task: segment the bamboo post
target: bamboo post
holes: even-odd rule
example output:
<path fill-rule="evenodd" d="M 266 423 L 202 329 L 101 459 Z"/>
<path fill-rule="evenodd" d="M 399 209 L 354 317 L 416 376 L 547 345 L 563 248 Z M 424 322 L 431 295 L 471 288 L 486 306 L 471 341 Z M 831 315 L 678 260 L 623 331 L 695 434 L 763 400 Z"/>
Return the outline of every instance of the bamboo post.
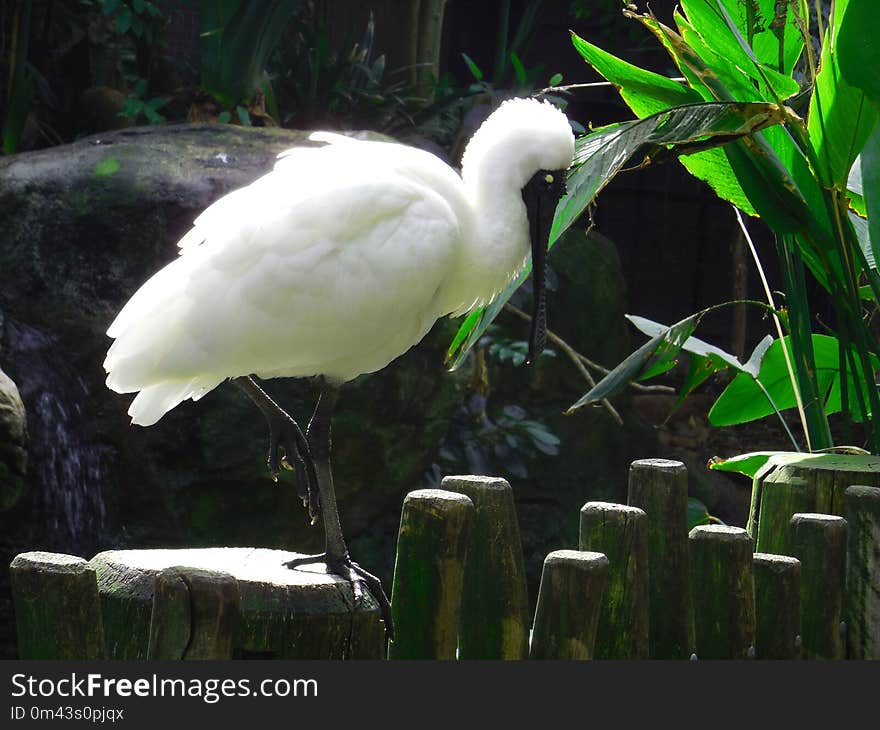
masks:
<path fill-rule="evenodd" d="M 609 564 L 607 557 L 601 553 L 566 550 L 550 552 L 544 562 L 531 639 L 530 659 L 592 659 L 600 610 Z"/>
<path fill-rule="evenodd" d="M 43 552 L 27 552 L 16 556 L 10 565 L 11 584 L 15 610 L 19 657 L 23 659 L 75 659 L 90 660 L 106 658 L 102 615 L 95 571 L 84 559 L 66 554 Z"/>
<path fill-rule="evenodd" d="M 523 553 L 512 490 L 505 479 L 477 476 L 446 476 L 441 483 L 442 489 L 466 495 L 474 503 L 474 515 L 467 552 L 462 600 L 459 645 L 459 659 L 522 659 L 527 657 L 530 614 Z"/>
<path fill-rule="evenodd" d="M 392 589 L 392 612 L 396 633 L 390 646 L 389 657 L 395 659 L 455 659 L 458 642 L 466 557 L 474 507 L 472 501 L 465 495 L 438 489 L 423 489 L 410 492 L 404 500 L 400 524 Z"/>
<path fill-rule="evenodd" d="M 238 629 L 240 600 L 238 583 L 234 577 L 225 573 L 181 567 L 163 569 L 156 578 L 147 655 L 149 659 L 199 660 L 232 658 L 235 634 Z"/>
<path fill-rule="evenodd" d="M 595 659 L 643 659 L 649 656 L 648 558 L 647 549 L 647 517 L 640 508 L 602 502 L 587 502 L 580 511 L 579 550 L 604 553 L 610 563 L 598 624 L 594 655 Z"/>
<path fill-rule="evenodd" d="M 643 510 L 647 518 L 648 569 L 649 574 L 650 658 L 689 658 L 693 652 L 694 632 L 689 583 L 687 513 L 687 470 L 682 462 L 659 459 L 635 460 L 631 465 L 629 475 L 628 504 Z"/>
<path fill-rule="evenodd" d="M 845 655 L 845 646 L 843 617 L 847 524 L 844 518 L 825 514 L 797 513 L 791 519 L 793 555 L 802 563 L 801 588 L 803 654 L 805 659 L 842 659 Z"/>
<path fill-rule="evenodd" d="M 690 556 L 691 584 L 697 588 L 693 597 L 696 652 L 699 659 L 740 659 L 753 658 L 755 654 L 755 590 L 752 569 L 753 543 L 745 529 L 722 525 L 700 525 L 690 531 Z"/>
<path fill-rule="evenodd" d="M 796 513 L 815 512 L 816 496 L 816 483 L 799 476 L 792 476 L 787 470 L 780 470 L 764 478 L 760 508 L 758 515 L 756 550 L 760 552 L 784 555 L 791 555 L 791 517 Z"/>
<path fill-rule="evenodd" d="M 801 562 L 795 558 L 775 554 L 755 553 L 753 559 L 756 605 L 756 658 L 761 659 L 798 659 L 801 655 Z"/>
<path fill-rule="evenodd" d="M 847 657 L 851 659 L 880 659 L 880 488 L 856 485 L 845 489 L 845 507 L 848 526 L 846 584 Z"/>

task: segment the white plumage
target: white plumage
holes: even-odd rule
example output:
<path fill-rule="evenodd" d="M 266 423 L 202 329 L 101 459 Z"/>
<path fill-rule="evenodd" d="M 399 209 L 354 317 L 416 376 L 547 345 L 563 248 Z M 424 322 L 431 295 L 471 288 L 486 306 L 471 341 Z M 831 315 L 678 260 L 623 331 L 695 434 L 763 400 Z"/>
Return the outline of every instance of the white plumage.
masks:
<path fill-rule="evenodd" d="M 440 316 L 463 313 L 494 298 L 521 269 L 529 256 L 529 231 L 521 189 L 536 171 L 566 169 L 572 161 L 573 139 L 566 117 L 549 103 L 519 98 L 502 104 L 475 133 L 463 157 L 462 177 L 430 153 L 398 144 L 360 141 L 328 133 L 314 133 L 311 138 L 329 144 L 316 148 L 296 148 L 281 154 L 273 171 L 246 187 L 230 193 L 206 209 L 179 243 L 181 255 L 146 282 L 130 299 L 107 331 L 114 340 L 104 363 L 108 387 L 118 392 L 139 392 L 128 410 L 135 424 L 151 425 L 186 398 L 198 399 L 228 378 L 252 374 L 264 377 L 323 375 L 332 381 L 343 381 L 380 369 L 418 342 Z"/>

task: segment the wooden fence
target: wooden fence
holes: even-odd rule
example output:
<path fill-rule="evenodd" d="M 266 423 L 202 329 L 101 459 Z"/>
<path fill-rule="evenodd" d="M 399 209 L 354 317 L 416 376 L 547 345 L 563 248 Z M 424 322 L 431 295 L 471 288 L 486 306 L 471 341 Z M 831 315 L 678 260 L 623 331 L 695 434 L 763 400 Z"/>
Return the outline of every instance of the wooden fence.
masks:
<path fill-rule="evenodd" d="M 579 550 L 556 550 L 546 557 L 534 616 L 530 616 L 523 557 L 511 488 L 503 479 L 469 476 L 446 477 L 440 489 L 412 491 L 404 500 L 392 592 L 396 635 L 387 652 L 390 659 L 809 659 L 880 659 L 880 474 L 814 475 L 782 469 L 757 485 L 749 530 L 713 524 L 687 529 L 687 471 L 680 462 L 654 459 L 635 461 L 630 468 L 627 505 L 588 501 L 580 511 Z M 380 658 L 386 655 L 377 606 L 369 600 L 352 614 L 349 586 L 336 577 L 281 568 L 283 551 L 218 548 L 203 550 L 113 551 L 88 560 L 55 554 L 28 553 L 17 556 L 11 568 L 21 658 Z"/>

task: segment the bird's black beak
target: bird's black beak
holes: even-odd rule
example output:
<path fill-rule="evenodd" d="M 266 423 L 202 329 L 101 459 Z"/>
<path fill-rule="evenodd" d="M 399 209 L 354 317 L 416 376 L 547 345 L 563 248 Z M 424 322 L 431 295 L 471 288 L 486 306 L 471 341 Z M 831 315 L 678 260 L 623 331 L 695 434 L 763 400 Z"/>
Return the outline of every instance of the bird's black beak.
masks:
<path fill-rule="evenodd" d="M 546 319 L 546 270 L 549 236 L 558 202 L 565 192 L 565 183 L 566 171 L 562 170 L 553 171 L 541 170 L 532 177 L 522 190 L 522 196 L 526 207 L 529 223 L 532 257 L 533 307 L 527 364 L 533 363 L 544 349 L 546 342 L 547 323 Z"/>

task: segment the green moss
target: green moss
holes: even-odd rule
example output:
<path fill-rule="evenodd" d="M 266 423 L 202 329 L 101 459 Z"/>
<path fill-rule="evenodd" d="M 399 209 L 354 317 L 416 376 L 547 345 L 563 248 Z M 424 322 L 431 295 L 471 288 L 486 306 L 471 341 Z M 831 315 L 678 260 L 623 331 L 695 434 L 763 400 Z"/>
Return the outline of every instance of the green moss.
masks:
<path fill-rule="evenodd" d="M 108 177 L 112 176 L 118 172 L 120 168 L 119 160 L 113 156 L 109 156 L 93 164 L 92 173 L 98 177 Z"/>

